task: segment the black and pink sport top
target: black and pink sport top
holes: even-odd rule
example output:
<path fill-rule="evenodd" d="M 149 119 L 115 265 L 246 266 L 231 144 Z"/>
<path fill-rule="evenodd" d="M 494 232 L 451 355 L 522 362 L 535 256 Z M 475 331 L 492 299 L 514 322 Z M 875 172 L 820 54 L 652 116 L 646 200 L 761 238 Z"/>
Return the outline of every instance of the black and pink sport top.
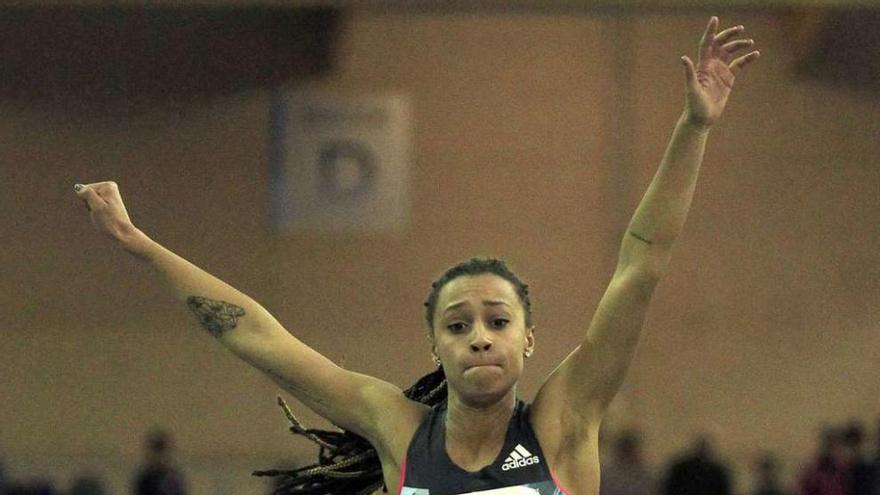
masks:
<path fill-rule="evenodd" d="M 432 409 L 426 419 L 418 428 L 407 450 L 407 456 L 402 467 L 398 495 L 568 495 L 551 472 L 529 422 L 529 405 L 518 400 L 508 427 L 503 447 L 497 458 L 489 465 L 475 472 L 469 472 L 454 464 L 448 456 L 445 446 L 445 425 L 446 407 L 445 403 Z"/>

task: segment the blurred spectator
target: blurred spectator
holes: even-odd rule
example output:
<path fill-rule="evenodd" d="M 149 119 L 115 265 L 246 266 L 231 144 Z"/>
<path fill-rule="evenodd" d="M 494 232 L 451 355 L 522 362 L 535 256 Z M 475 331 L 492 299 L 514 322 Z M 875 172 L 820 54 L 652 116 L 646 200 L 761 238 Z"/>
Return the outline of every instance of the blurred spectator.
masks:
<path fill-rule="evenodd" d="M 880 417 L 878 417 L 876 425 L 875 448 L 875 465 L 880 469 Z"/>
<path fill-rule="evenodd" d="M 754 495 L 787 495 L 785 491 L 781 486 L 779 482 L 779 466 L 776 457 L 769 453 L 765 453 L 756 461 L 754 466 L 756 483 Z"/>
<path fill-rule="evenodd" d="M 133 495 L 186 495 L 187 491 L 184 476 L 176 467 L 173 460 L 173 444 L 170 434 L 164 431 L 157 430 L 148 434 L 146 438 L 146 457 L 144 465 L 140 467 L 133 483 L 132 491 Z"/>
<path fill-rule="evenodd" d="M 601 474 L 600 495 L 656 495 L 656 481 L 643 461 L 642 452 L 642 436 L 638 431 L 630 430 L 623 432 L 615 441 L 612 461 L 601 466 Z"/>
<path fill-rule="evenodd" d="M 878 418 L 876 429 L 876 433 L 874 451 L 874 459 L 872 465 L 874 476 L 874 484 L 875 493 L 880 493 L 880 418 Z"/>
<path fill-rule="evenodd" d="M 7 486 L 5 472 L 3 463 L 1 458 L 0 460 L 0 495 L 6 495 L 6 490 Z"/>
<path fill-rule="evenodd" d="M 848 479 L 848 466 L 849 462 L 841 433 L 838 429 L 827 426 L 822 428 L 820 433 L 818 451 L 813 460 L 808 464 L 799 477 L 797 484 L 797 495 L 848 495 L 849 484 Z"/>
<path fill-rule="evenodd" d="M 842 439 L 844 447 L 847 451 L 847 458 L 849 462 L 849 495 L 880 495 L 878 488 L 880 481 L 876 477 L 875 463 L 869 461 L 863 447 L 865 432 L 862 424 L 857 421 L 851 421 L 844 430 Z"/>
<path fill-rule="evenodd" d="M 105 495 L 106 491 L 101 481 L 97 476 L 91 475 L 82 475 L 74 481 L 67 495 Z"/>
<path fill-rule="evenodd" d="M 34 481 L 21 484 L 11 484 L 7 485 L 7 495 L 55 495 L 55 491 L 51 482 L 45 481 Z"/>
<path fill-rule="evenodd" d="M 713 444 L 709 436 L 704 434 L 697 438 L 691 450 L 672 463 L 666 475 L 663 486 L 663 495 L 731 495 L 731 478 L 727 468 L 720 463 L 716 458 Z"/>

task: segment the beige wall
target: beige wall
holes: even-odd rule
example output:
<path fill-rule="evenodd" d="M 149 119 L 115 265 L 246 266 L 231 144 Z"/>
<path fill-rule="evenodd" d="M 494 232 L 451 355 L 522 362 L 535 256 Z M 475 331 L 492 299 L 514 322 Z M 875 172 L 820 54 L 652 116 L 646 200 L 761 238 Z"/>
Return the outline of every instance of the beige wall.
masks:
<path fill-rule="evenodd" d="M 268 227 L 266 142 L 270 90 L 265 88 L 132 115 L 75 113 L 8 99 L 0 101 L 2 242 L 0 250 L 0 356 L 0 450 L 13 474 L 37 471 L 45 466 L 114 463 L 119 474 L 139 457 L 140 435 L 153 424 L 172 427 L 185 462 L 195 466 L 234 462 L 244 490 L 260 491 L 246 470 L 313 453 L 306 441 L 288 439 L 285 419 L 273 401 L 278 389 L 195 328 L 143 268 L 94 233 L 71 188 L 74 183 L 111 179 L 118 181 L 135 223 L 163 244 L 264 303 L 294 334 L 343 365 L 406 386 L 430 368 L 421 311 L 430 281 L 451 264 L 477 253 L 504 256 L 534 290 L 539 345 L 522 382 L 522 394 L 531 398 L 545 375 L 578 343 L 613 268 L 616 241 L 654 169 L 683 102 L 680 54 L 693 52 L 705 15 L 649 16 L 631 20 L 600 16 L 424 16 L 351 14 L 343 27 L 336 72 L 304 86 L 350 94 L 397 92 L 413 97 L 412 228 L 402 237 L 328 235 L 275 236 Z M 651 462 L 660 463 L 685 445 L 692 431 L 707 426 L 718 432 L 724 454 L 743 468 L 757 450 L 765 447 L 782 453 L 791 471 L 810 450 L 817 424 L 855 416 L 869 420 L 880 412 L 876 357 L 880 342 L 880 231 L 878 227 L 880 99 L 876 95 L 836 89 L 793 78 L 783 33 L 775 15 L 751 14 L 722 19 L 745 23 L 765 55 L 741 78 L 724 119 L 713 132 L 693 210 L 668 275 L 658 289 L 636 360 L 607 424 L 610 429 L 633 423 L 647 430 Z M 321 424 L 303 410 L 306 422 Z"/>

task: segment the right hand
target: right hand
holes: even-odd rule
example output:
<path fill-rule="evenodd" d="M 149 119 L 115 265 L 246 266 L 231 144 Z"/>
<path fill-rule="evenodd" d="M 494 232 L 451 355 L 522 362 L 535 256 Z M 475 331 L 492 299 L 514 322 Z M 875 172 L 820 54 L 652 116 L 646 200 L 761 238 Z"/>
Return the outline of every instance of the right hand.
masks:
<path fill-rule="evenodd" d="M 88 184 L 78 184 L 74 186 L 77 196 L 84 201 L 89 209 L 92 223 L 97 230 L 117 241 L 121 241 L 137 230 L 132 223 L 127 212 L 116 183 L 111 181 Z"/>

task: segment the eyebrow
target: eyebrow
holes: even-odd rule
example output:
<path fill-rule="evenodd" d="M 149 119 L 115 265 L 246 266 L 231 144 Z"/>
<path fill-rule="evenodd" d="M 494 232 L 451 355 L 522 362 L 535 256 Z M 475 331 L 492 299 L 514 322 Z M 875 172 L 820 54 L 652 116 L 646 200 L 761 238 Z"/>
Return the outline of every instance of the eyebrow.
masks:
<path fill-rule="evenodd" d="M 482 302 L 484 306 L 496 306 L 503 305 L 509 307 L 509 304 L 503 301 L 491 300 L 483 300 Z M 444 315 L 450 311 L 458 308 L 465 305 L 468 301 L 463 301 L 456 303 L 449 306 L 444 310 Z"/>

